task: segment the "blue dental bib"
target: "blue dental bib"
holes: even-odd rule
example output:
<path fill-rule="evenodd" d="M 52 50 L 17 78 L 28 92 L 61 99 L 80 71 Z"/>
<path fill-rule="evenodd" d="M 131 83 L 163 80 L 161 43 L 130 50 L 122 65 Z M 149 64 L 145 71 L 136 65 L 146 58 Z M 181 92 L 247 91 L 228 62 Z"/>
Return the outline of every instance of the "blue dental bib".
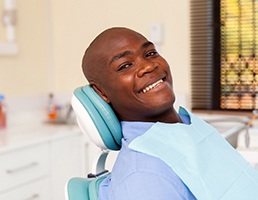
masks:
<path fill-rule="evenodd" d="M 258 172 L 250 166 L 245 160 L 221 135 L 217 130 L 210 125 L 184 109 L 180 108 L 179 113 L 189 116 L 191 121 L 190 125 L 178 123 L 174 124 L 156 123 L 143 135 L 139 136 L 130 143 L 129 148 L 133 150 L 141 152 L 159 158 L 171 167 L 188 187 L 198 200 L 253 200 L 258 199 Z"/>

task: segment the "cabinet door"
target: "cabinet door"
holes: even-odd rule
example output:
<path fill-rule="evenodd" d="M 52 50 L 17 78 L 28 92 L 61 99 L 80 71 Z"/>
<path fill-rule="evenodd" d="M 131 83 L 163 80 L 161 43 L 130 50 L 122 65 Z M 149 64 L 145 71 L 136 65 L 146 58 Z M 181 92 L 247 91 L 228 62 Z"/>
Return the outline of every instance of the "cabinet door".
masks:
<path fill-rule="evenodd" d="M 46 178 L 39 181 L 33 182 L 24 186 L 18 188 L 9 192 L 4 193 L 0 195 L 0 200 L 49 200 L 49 180 Z"/>
<path fill-rule="evenodd" d="M 64 189 L 67 182 L 69 178 L 77 176 L 86 176 L 83 173 L 83 166 L 82 135 L 78 133 L 73 135 L 56 140 L 51 142 L 51 188 L 52 188 L 51 192 L 51 196 L 53 200 L 65 200 L 65 194 Z"/>
<path fill-rule="evenodd" d="M 6 153 L 0 155 L 0 193 L 13 187 L 15 187 L 40 178 L 48 175 L 49 171 L 48 148 L 48 143 L 43 143 L 36 146 L 35 145 L 24 148 Z"/>

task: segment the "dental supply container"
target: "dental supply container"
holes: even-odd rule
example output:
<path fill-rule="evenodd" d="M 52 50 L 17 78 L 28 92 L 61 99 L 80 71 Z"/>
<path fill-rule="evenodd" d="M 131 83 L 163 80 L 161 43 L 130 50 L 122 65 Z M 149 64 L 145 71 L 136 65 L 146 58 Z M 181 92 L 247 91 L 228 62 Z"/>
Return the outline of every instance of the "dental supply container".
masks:
<path fill-rule="evenodd" d="M 49 120 L 55 120 L 57 117 L 57 107 L 54 101 L 54 96 L 51 92 L 49 95 L 48 110 L 48 116 Z"/>
<path fill-rule="evenodd" d="M 6 127 L 7 116 L 6 111 L 5 96 L 1 94 L 0 95 L 0 129 L 2 129 L 6 128 Z"/>

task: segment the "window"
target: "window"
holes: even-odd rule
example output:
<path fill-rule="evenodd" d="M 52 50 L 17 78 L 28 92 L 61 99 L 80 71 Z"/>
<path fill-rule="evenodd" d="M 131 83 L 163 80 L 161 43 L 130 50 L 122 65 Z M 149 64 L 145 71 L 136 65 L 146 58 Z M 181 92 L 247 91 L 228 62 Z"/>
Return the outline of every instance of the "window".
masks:
<path fill-rule="evenodd" d="M 254 0 L 223 0 L 219 1 L 215 0 L 191 0 L 191 45 L 192 67 L 192 109 L 223 110 L 252 110 L 258 108 L 258 51 L 257 47 L 258 39 L 258 1 Z"/>

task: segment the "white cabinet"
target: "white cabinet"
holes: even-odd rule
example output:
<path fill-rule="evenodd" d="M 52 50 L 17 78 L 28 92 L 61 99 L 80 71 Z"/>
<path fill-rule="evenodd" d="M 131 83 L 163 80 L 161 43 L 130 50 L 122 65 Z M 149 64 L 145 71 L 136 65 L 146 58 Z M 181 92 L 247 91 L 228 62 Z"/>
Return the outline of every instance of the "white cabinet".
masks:
<path fill-rule="evenodd" d="M 79 176 L 86 176 L 83 173 L 83 161 L 82 148 L 84 147 L 82 141 L 82 135 L 74 135 L 76 136 L 71 136 L 56 140 L 51 143 L 51 171 L 50 169 L 51 175 L 51 198 L 54 200 L 64 200 L 65 198 L 64 191 L 65 185 L 69 178 Z"/>
<path fill-rule="evenodd" d="M 0 199 L 3 200 L 47 200 L 51 199 L 49 195 L 50 195 L 49 190 L 49 181 L 47 178 L 44 178 L 35 182 L 33 181 L 25 185 L 9 191 L 0 195 Z"/>
<path fill-rule="evenodd" d="M 44 143 L 36 146 L 32 145 L 32 146 L 5 153 L 6 154 L 1 154 L 0 159 L 0 178 L 1 176 L 0 183 L 0 191 L 3 192 L 11 188 L 13 188 L 25 183 L 47 176 L 49 172 L 48 149 L 49 151 L 48 144 Z"/>
<path fill-rule="evenodd" d="M 48 143 L 40 143 L 42 144 L 28 146 L 5 152 L 0 154 L 0 193 L 0 200 L 35 200 L 33 199 L 42 200 L 49 196 L 49 185 L 48 181 L 49 167 L 49 147 Z"/>
<path fill-rule="evenodd" d="M 68 130 L 46 131 L 44 135 L 37 137 L 37 140 L 31 141 L 31 137 L 27 138 L 26 141 L 18 145 L 10 145 L 3 147 L 0 146 L 0 200 L 65 200 L 65 186 L 68 179 L 77 176 L 85 176 L 86 172 L 83 167 L 85 166 L 84 149 L 86 147 L 84 138 L 79 129 Z"/>

